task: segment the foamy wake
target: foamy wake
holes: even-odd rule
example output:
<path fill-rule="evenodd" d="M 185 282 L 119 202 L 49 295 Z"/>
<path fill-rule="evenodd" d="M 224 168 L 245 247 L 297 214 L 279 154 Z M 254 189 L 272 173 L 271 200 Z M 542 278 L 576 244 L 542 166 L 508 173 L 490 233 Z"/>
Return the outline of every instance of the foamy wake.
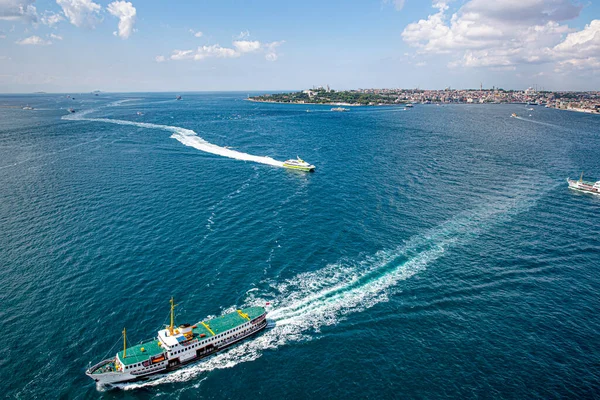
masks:
<path fill-rule="evenodd" d="M 249 161 L 279 167 L 283 167 L 283 162 L 279 161 L 267 156 L 258 156 L 249 154 L 219 146 L 208 142 L 199 136 L 192 130 L 174 126 L 156 124 L 105 118 L 91 118 L 86 116 L 89 114 L 99 110 L 91 109 L 64 116 L 62 118 L 66 120 L 77 120 L 108 123 L 120 125 L 124 125 L 133 126 L 150 129 L 157 129 L 172 132 L 171 138 L 175 139 L 187 146 L 192 147 L 201 151 L 221 156 L 245 161 Z M 131 101 L 131 99 L 126 100 L 121 100 L 110 104 L 110 106 L 115 106 L 127 101 Z"/>
<path fill-rule="evenodd" d="M 253 288 L 247 292 L 245 305 L 264 305 L 267 301 L 272 305 L 267 317 L 276 323 L 275 327 L 254 338 L 199 363 L 160 377 L 148 382 L 122 385 L 118 386 L 127 390 L 147 386 L 187 381 L 214 369 L 230 368 L 240 363 L 252 361 L 260 357 L 264 351 L 300 341 L 313 339 L 311 332 L 320 331 L 322 327 L 336 324 L 346 315 L 363 311 L 379 303 L 388 301 L 389 296 L 400 290 L 399 283 L 424 270 L 441 257 L 448 249 L 465 245 L 500 223 L 508 221 L 515 216 L 530 209 L 543 192 L 549 190 L 551 184 L 531 175 L 530 179 L 515 182 L 500 194 L 482 199 L 481 206 L 459 215 L 420 235 L 414 237 L 395 249 L 381 251 L 360 261 L 347 260 L 327 266 L 319 270 L 300 274 L 288 280 L 262 282 L 268 289 Z"/>
<path fill-rule="evenodd" d="M 569 131 L 570 129 L 566 127 L 559 125 L 545 122 L 539 121 L 532 119 L 519 116 L 517 116 L 513 118 L 520 120 L 528 122 L 551 127 Z"/>

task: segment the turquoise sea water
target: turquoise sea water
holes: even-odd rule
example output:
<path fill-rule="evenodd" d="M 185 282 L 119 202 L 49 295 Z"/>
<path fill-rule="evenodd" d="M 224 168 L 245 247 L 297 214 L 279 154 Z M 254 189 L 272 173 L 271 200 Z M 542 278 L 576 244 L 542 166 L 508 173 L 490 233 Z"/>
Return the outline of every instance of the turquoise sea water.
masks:
<path fill-rule="evenodd" d="M 165 93 L 151 94 L 52 95 L 0 96 L 0 105 L 34 106 L 35 111 L 0 107 L 0 291 L 3 355 L 0 359 L 0 392 L 9 398 L 215 398 L 527 398 L 600 397 L 600 197 L 569 191 L 565 179 L 585 171 L 589 179 L 600 179 L 600 117 L 522 105 L 417 105 L 409 111 L 391 107 L 353 108 L 347 113 L 328 112 L 331 107 L 265 104 L 244 101 L 246 93 L 184 94 L 182 102 Z M 178 301 L 176 322 L 193 322 L 243 306 L 270 303 L 275 328 L 203 362 L 149 382 L 122 385 L 115 390 L 99 391 L 84 374 L 86 366 L 116 352 L 124 326 L 132 343 L 151 337 L 167 319 L 170 295 Z M 298 155 L 318 167 L 312 174 L 282 169 L 279 162 Z"/>

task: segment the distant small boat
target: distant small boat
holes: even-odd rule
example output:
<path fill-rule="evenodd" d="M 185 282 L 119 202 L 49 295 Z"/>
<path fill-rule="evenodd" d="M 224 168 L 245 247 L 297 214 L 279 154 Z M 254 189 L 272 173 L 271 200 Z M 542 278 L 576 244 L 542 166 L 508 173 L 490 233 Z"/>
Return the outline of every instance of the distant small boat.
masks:
<path fill-rule="evenodd" d="M 526 109 L 529 111 L 533 111 L 535 109 L 531 108 Z"/>
<path fill-rule="evenodd" d="M 145 115 L 141 112 L 139 111 L 138 110 L 137 115 L 140 116 Z"/>
<path fill-rule="evenodd" d="M 179 95 L 177 95 L 176 98 L 176 100 L 182 100 L 182 97 Z"/>
<path fill-rule="evenodd" d="M 296 158 L 298 159 L 291 159 L 284 162 L 283 165 L 284 168 L 299 170 L 308 172 L 312 172 L 315 170 L 315 166 L 308 163 L 298 157 Z"/>
<path fill-rule="evenodd" d="M 339 107 L 335 107 L 337 108 L 331 108 L 331 110 L 329 111 L 336 112 L 345 112 L 350 110 L 347 108 Z"/>
<path fill-rule="evenodd" d="M 516 113 L 512 113 L 511 116 L 511 117 L 516 118 L 517 118 L 517 114 Z"/>
<path fill-rule="evenodd" d="M 569 188 L 580 191 L 593 194 L 600 195 L 600 181 L 593 182 L 589 182 L 583 181 L 583 171 L 578 181 L 567 178 L 567 183 L 568 181 Z"/>
<path fill-rule="evenodd" d="M 74 113 L 77 111 L 75 109 L 71 108 L 69 108 L 68 111 L 70 113 Z"/>
<path fill-rule="evenodd" d="M 26 106 L 21 109 L 25 110 L 34 110 L 34 108 L 30 106 Z"/>
<path fill-rule="evenodd" d="M 414 107 L 415 106 L 411 103 L 407 103 L 405 106 L 405 107 L 410 108 Z"/>

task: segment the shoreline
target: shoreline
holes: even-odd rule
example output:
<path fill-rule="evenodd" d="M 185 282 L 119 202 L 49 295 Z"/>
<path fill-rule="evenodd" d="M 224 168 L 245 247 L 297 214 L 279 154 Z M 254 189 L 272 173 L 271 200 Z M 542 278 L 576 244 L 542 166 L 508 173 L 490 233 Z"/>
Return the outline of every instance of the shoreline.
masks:
<path fill-rule="evenodd" d="M 427 103 L 429 104 L 413 103 L 387 104 L 361 104 L 339 103 L 300 103 L 269 100 L 259 100 L 248 98 L 244 100 L 256 103 L 284 104 L 301 106 L 336 106 L 359 107 L 406 107 L 407 104 L 418 104 L 424 106 L 459 104 L 463 105 L 478 106 L 489 104 L 498 105 L 504 104 L 505 105 L 522 105 L 527 103 L 518 102 L 510 103 L 468 103 L 464 102 L 458 103 Z M 554 110 L 578 112 L 586 114 L 600 115 L 600 113 L 593 110 L 582 108 L 567 108 L 549 107 L 537 105 L 535 106 Z"/>
<path fill-rule="evenodd" d="M 503 105 L 527 105 L 527 103 L 520 102 L 504 103 L 469 103 L 465 102 L 447 103 L 430 103 L 426 104 L 416 103 L 383 104 L 371 104 L 373 105 L 363 104 L 337 103 L 329 102 L 331 103 L 309 103 L 287 102 L 263 100 L 260 100 L 249 98 L 243 100 L 259 103 L 283 104 L 290 105 L 305 105 L 312 106 L 316 105 L 333 106 L 365 107 L 391 106 L 406 107 L 406 104 L 433 105 Z M 544 106 L 536 105 L 536 107 L 540 107 L 557 110 L 577 112 L 594 115 L 600 115 L 600 113 L 590 109 L 572 108 L 544 107 Z"/>
<path fill-rule="evenodd" d="M 353 107 L 364 106 L 369 106 L 369 105 L 354 104 L 346 103 L 335 102 L 327 103 L 306 103 L 288 102 L 272 101 L 262 100 L 258 100 L 250 98 L 247 98 L 243 100 L 254 102 L 261 103 L 284 104 L 295 105 L 324 105 L 347 106 Z M 380 104 L 383 105 L 400 105 L 398 104 Z M 377 105 L 370 105 L 375 106 Z"/>

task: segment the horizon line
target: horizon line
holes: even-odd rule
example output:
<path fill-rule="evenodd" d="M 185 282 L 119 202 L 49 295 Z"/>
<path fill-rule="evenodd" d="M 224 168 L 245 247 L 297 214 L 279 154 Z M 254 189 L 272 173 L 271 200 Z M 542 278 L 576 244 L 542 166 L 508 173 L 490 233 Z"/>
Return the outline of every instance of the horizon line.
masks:
<path fill-rule="evenodd" d="M 268 92 L 299 92 L 305 90 L 314 90 L 311 88 L 307 89 L 255 89 L 215 90 L 188 90 L 184 91 L 170 90 L 144 91 L 102 91 L 98 90 L 88 91 L 56 91 L 58 92 L 40 90 L 31 92 L 0 92 L 0 96 L 7 95 L 54 94 L 103 94 L 130 94 L 153 93 L 177 93 L 181 94 L 188 93 L 235 93 Z M 524 91 L 527 89 L 487 88 L 489 89 L 473 88 L 432 89 L 389 87 L 363 87 L 365 88 L 345 89 L 331 89 L 337 92 L 364 90 L 407 90 L 430 91 L 491 91 L 495 90 L 512 91 Z M 600 92 L 600 89 L 582 90 L 549 90 L 536 90 L 535 93 L 546 92 L 561 92 L 584 93 L 589 93 Z"/>

